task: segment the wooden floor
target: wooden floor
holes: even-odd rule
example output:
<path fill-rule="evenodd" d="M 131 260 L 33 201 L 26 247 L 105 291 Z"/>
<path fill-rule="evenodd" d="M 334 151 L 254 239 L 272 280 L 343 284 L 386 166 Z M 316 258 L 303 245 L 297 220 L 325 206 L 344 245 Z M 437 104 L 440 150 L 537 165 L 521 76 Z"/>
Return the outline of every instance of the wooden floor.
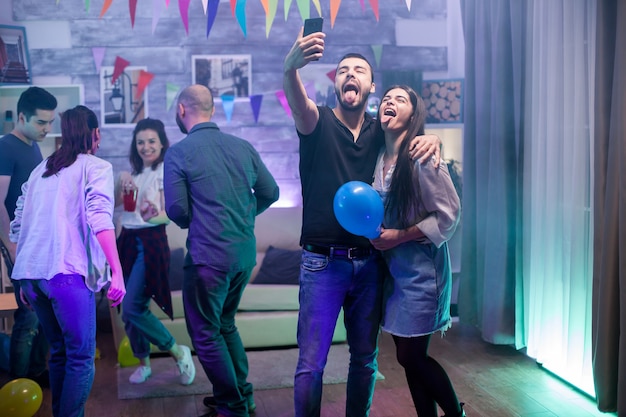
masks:
<path fill-rule="evenodd" d="M 555 417 L 613 416 L 598 412 L 593 401 L 537 366 L 534 361 L 509 347 L 491 345 L 482 341 L 475 329 L 455 323 L 443 339 L 434 335 L 431 345 L 431 355 L 438 360 L 449 373 L 460 400 L 466 403 L 465 409 L 469 417 Z M 99 331 L 97 344 L 102 356 L 96 363 L 97 370 L 94 384 L 86 409 L 86 417 L 129 417 L 133 416 L 170 417 L 195 417 L 203 415 L 207 411 L 202 402 L 202 396 L 175 397 L 139 400 L 118 400 L 116 382 L 116 356 L 111 333 Z M 402 371 L 395 359 L 393 342 L 387 334 L 382 334 L 380 345 L 379 367 L 385 379 L 377 383 L 370 417 L 399 417 L 416 416 Z M 255 417 L 292 417 L 292 389 L 255 391 L 257 410 Z M 322 417 L 344 417 L 345 384 L 324 386 Z M 50 393 L 46 388 L 42 406 L 36 416 L 51 416 Z M 6 382 L 7 374 L 0 374 L 0 383 Z"/>

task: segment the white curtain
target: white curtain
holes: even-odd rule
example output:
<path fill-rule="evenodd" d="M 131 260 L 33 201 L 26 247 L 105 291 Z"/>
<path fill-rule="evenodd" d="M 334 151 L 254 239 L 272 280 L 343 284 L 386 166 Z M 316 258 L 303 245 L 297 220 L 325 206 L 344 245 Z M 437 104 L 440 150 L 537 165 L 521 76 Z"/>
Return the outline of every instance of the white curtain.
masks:
<path fill-rule="evenodd" d="M 518 300 L 523 300 L 523 319 L 528 355 L 534 358 L 547 369 L 593 396 L 593 383 L 591 363 L 592 247 L 593 150 L 592 146 L 593 118 L 596 0 L 532 0 L 527 3 L 526 75 L 524 141 L 523 271 L 522 286 L 517 286 Z"/>

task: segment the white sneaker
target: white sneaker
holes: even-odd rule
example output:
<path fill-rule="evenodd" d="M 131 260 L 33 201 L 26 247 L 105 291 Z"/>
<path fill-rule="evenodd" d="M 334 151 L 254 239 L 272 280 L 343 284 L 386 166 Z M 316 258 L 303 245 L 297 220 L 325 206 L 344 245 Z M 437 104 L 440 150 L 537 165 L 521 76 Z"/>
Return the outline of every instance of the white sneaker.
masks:
<path fill-rule="evenodd" d="M 129 378 L 129 382 L 133 384 L 140 384 L 144 382 L 150 377 L 152 373 L 151 371 L 151 367 L 145 366 L 139 366 L 131 375 Z"/>
<path fill-rule="evenodd" d="M 183 385 L 189 385 L 193 382 L 195 377 L 196 371 L 191 352 L 189 347 L 182 345 L 179 346 L 183 352 L 183 359 L 176 362 L 180 372 L 180 383 Z"/>

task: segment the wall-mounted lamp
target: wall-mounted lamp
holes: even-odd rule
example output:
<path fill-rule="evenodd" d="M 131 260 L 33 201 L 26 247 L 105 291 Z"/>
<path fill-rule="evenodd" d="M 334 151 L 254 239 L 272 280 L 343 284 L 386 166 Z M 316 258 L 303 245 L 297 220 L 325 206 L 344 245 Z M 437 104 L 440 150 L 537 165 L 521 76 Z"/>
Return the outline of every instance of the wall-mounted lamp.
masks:
<path fill-rule="evenodd" d="M 112 91 L 112 93 L 109 99 L 111 102 L 113 108 L 116 112 L 120 112 L 123 109 L 125 96 L 121 94 L 119 87 L 114 87 Z"/>

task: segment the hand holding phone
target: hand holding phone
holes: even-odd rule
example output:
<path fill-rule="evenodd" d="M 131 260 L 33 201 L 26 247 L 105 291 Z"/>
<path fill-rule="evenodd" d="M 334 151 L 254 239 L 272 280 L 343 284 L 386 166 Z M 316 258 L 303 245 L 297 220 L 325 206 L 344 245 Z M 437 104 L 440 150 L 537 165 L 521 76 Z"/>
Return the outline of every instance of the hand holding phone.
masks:
<path fill-rule="evenodd" d="M 322 16 L 317 18 L 313 18 L 305 19 L 304 23 L 304 27 L 303 36 L 305 36 L 318 32 L 322 32 L 323 24 L 323 20 Z"/>

